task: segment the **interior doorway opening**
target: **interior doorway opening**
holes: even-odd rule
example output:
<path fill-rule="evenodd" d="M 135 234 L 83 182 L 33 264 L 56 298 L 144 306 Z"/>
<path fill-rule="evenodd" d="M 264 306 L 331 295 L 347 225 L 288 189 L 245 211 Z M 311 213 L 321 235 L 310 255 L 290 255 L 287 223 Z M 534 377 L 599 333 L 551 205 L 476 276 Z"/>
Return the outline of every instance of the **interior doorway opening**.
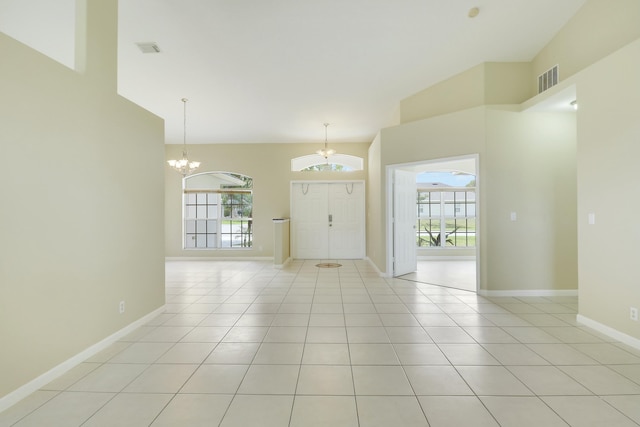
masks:
<path fill-rule="evenodd" d="M 480 285 L 479 204 L 479 178 L 478 155 L 465 156 L 387 166 L 388 197 L 387 218 L 387 270 L 392 277 L 476 292 Z"/>

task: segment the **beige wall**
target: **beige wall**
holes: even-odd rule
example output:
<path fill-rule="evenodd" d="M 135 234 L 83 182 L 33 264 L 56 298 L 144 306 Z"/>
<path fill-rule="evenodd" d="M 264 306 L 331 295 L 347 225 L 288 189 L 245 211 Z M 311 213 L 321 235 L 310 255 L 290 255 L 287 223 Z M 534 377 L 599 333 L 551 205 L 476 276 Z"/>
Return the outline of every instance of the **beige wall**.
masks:
<path fill-rule="evenodd" d="M 577 288 L 576 197 L 576 129 L 574 113 L 523 113 L 489 107 L 486 112 L 486 152 L 481 176 L 483 217 L 483 250 L 481 256 L 487 272 L 486 290 L 565 290 Z M 516 221 L 511 221 L 511 212 L 516 212 Z"/>
<path fill-rule="evenodd" d="M 537 91 L 537 76 L 557 64 L 559 65 L 560 80 L 564 80 L 636 39 L 640 36 L 640 0 L 589 0 L 567 23 L 551 41 L 536 56 L 532 62 L 532 90 Z"/>
<path fill-rule="evenodd" d="M 368 168 L 367 181 L 366 204 L 366 232 L 367 256 L 381 271 L 385 271 L 385 237 L 386 229 L 383 221 L 385 210 L 385 189 L 384 170 L 381 166 L 381 136 L 379 132 L 369 147 L 368 156 Z"/>
<path fill-rule="evenodd" d="M 454 112 L 484 105 L 505 104 L 519 104 L 533 95 L 530 88 L 531 72 L 531 67 L 529 63 L 502 63 L 491 62 L 483 63 L 428 88 L 400 102 L 401 123 L 406 123 L 435 116 Z"/>
<path fill-rule="evenodd" d="M 87 9 L 87 41 L 78 44 L 89 49 L 82 75 L 1 34 L 0 97 L 0 148 L 4 159 L 0 174 L 0 339 L 0 398 L 164 304 L 163 212 L 163 121 L 118 96 L 115 90 L 117 0 L 89 0 Z M 123 299 L 126 304 L 125 314 L 118 314 L 118 304 Z"/>
<path fill-rule="evenodd" d="M 380 186 L 383 192 L 378 233 L 385 237 L 386 223 L 386 166 L 475 154 L 479 154 L 479 242 L 481 246 L 481 288 L 488 290 L 558 290 L 575 289 L 577 285 L 577 264 L 575 214 L 576 210 L 575 151 L 575 114 L 519 113 L 515 108 L 480 107 L 430 118 L 383 130 L 381 140 Z M 386 239 L 382 239 L 377 247 L 370 245 L 369 252 L 380 251 L 385 255 L 374 260 L 380 271 L 386 271 Z M 511 211 L 517 212 L 518 221 L 510 221 Z"/>
<path fill-rule="evenodd" d="M 273 257 L 274 233 L 273 218 L 288 218 L 290 214 L 290 182 L 294 180 L 365 180 L 366 176 L 368 143 L 349 143 L 332 145 L 340 154 L 350 154 L 364 158 L 365 170 L 350 172 L 291 172 L 291 158 L 312 154 L 320 147 L 308 143 L 292 144 L 218 144 L 192 145 L 188 147 L 189 158 L 203 162 L 197 172 L 224 171 L 244 174 L 252 177 L 254 186 L 253 223 L 254 238 L 252 248 L 239 250 L 182 250 L 182 176 L 165 166 L 165 186 L 166 190 L 165 207 L 166 220 L 165 225 L 165 253 L 167 257 Z M 182 145 L 166 145 L 166 159 L 181 157 Z"/>
<path fill-rule="evenodd" d="M 636 269 L 638 261 L 638 214 L 640 207 L 638 184 L 638 161 L 640 153 L 640 38 L 634 42 L 576 75 L 579 106 L 577 123 L 578 141 L 577 157 L 578 197 L 579 286 L 580 314 L 640 340 L 640 324 L 630 320 L 629 311 L 630 306 L 640 308 L 640 281 Z M 595 213 L 595 224 L 589 225 L 587 220 L 589 213 Z"/>
<path fill-rule="evenodd" d="M 379 165 L 375 174 L 372 163 L 370 176 L 372 180 L 369 184 L 371 188 L 378 187 L 380 200 L 378 204 L 380 211 L 377 223 L 371 224 L 371 233 L 378 233 L 375 242 L 370 234 L 367 238 L 370 243 L 368 249 L 368 254 L 380 271 L 391 274 L 387 270 L 387 196 L 387 167 L 391 165 L 419 162 L 466 155 L 480 154 L 480 165 L 481 171 L 485 142 L 485 116 L 483 106 L 450 114 L 442 115 L 381 130 L 379 151 L 380 155 Z M 371 257 L 374 252 L 380 256 Z"/>

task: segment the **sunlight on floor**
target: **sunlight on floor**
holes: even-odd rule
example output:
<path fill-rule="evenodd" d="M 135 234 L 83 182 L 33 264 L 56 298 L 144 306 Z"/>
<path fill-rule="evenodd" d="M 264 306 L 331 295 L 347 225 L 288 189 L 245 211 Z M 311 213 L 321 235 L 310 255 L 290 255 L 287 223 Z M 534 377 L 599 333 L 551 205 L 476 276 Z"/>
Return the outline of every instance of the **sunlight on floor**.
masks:
<path fill-rule="evenodd" d="M 463 260 L 459 261 L 455 260 L 434 261 L 430 260 L 418 260 L 418 271 L 397 277 L 397 278 L 418 282 L 442 286 L 474 292 L 476 292 L 476 264 L 475 260 Z"/>

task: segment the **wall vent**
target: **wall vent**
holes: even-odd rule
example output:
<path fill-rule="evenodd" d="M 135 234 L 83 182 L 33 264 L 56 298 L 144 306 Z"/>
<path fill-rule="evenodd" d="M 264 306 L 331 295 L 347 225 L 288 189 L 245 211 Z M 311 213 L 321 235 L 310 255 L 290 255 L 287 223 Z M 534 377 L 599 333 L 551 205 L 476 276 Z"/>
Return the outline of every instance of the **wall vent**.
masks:
<path fill-rule="evenodd" d="M 559 66 L 555 64 L 552 68 L 538 76 L 538 94 L 539 94 L 554 86 L 558 84 L 559 80 Z"/>
<path fill-rule="evenodd" d="M 143 54 L 144 53 L 159 53 L 161 52 L 158 46 L 155 42 L 138 42 L 140 43 L 136 43 L 136 44 Z"/>

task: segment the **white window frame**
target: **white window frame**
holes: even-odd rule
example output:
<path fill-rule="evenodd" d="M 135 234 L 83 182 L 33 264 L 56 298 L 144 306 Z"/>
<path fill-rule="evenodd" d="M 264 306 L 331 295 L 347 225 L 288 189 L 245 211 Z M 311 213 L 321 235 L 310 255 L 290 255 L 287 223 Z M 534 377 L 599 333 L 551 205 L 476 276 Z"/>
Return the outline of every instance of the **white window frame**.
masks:
<path fill-rule="evenodd" d="M 475 187 L 449 187 L 427 188 L 422 187 L 417 189 L 416 198 L 418 224 L 416 244 L 422 249 L 462 249 L 475 248 L 477 244 L 477 238 L 474 245 L 467 245 L 463 246 L 453 245 L 448 246 L 446 243 L 447 238 L 446 223 L 449 220 L 472 220 L 476 221 L 476 228 L 477 226 L 477 193 Z M 474 215 L 457 216 L 446 214 L 446 205 L 450 204 L 445 200 L 444 193 L 455 193 L 457 192 L 474 193 Z M 422 246 L 419 245 L 421 232 L 419 225 L 421 220 L 435 220 L 440 221 L 440 228 L 438 232 L 440 236 L 445 236 L 440 238 L 440 246 L 430 246 L 432 245 Z M 439 205 L 440 213 L 438 217 L 421 214 L 421 207 L 425 205 L 418 203 L 420 193 L 441 193 Z M 454 203 L 454 215 L 458 205 L 462 203 Z M 474 234 L 477 236 L 477 228 Z"/>

